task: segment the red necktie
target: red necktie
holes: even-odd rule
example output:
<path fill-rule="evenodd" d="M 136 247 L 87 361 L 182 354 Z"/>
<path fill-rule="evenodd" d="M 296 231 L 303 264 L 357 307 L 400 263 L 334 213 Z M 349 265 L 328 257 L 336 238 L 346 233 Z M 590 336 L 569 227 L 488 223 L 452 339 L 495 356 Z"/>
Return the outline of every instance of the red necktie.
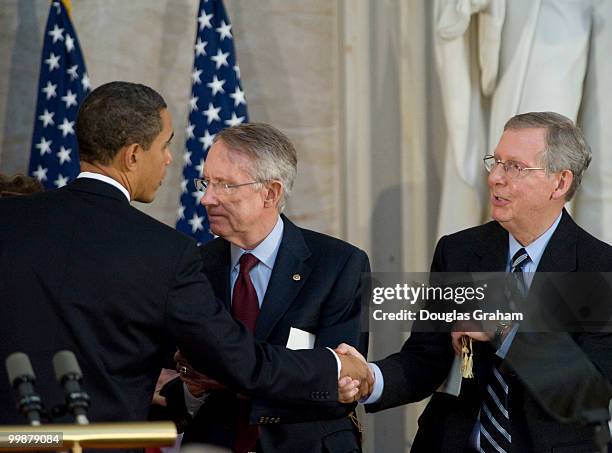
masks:
<path fill-rule="evenodd" d="M 251 332 L 254 332 L 258 315 L 260 310 L 256 291 L 249 274 L 250 270 L 260 261 L 255 256 L 249 253 L 244 253 L 239 260 L 240 266 L 239 274 L 235 283 L 232 299 L 231 313 L 234 318 L 241 321 Z M 248 420 L 250 412 L 250 400 L 245 399 L 239 395 L 238 403 L 239 408 L 237 416 L 236 436 L 233 446 L 233 450 L 237 453 L 245 453 L 254 449 L 259 437 L 259 428 L 255 425 L 249 425 Z"/>
<path fill-rule="evenodd" d="M 239 259 L 240 267 L 239 274 L 235 283 L 232 300 L 231 313 L 234 318 L 241 321 L 251 332 L 254 332 L 258 315 L 260 310 L 256 291 L 249 274 L 250 270 L 260 261 L 255 256 L 249 253 L 245 253 Z"/>

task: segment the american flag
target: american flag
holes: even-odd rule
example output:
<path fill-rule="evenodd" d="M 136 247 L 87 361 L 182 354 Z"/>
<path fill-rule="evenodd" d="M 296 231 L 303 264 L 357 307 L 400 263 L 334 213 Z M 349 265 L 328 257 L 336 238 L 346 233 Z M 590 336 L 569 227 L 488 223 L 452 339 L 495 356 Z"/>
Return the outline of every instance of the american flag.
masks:
<path fill-rule="evenodd" d="M 91 88 L 76 34 L 63 1 L 52 1 L 45 32 L 39 81 L 36 112 L 29 167 L 29 174 L 36 177 L 47 188 L 58 188 L 63 186 L 79 174 L 79 160 L 74 126 L 79 104 Z"/>
<path fill-rule="evenodd" d="M 191 97 L 189 103 L 189 121 L 186 131 L 186 150 L 183 156 L 184 164 L 180 203 L 176 228 L 193 237 L 200 243 L 206 242 L 212 238 L 206 213 L 200 202 L 203 194 L 194 187 L 193 178 L 201 177 L 204 163 L 215 134 L 224 128 L 248 121 L 246 101 L 240 83 L 240 71 L 236 61 L 230 23 L 221 0 L 200 0 L 196 40 L 194 47 L 194 67 L 191 76 L 192 84 Z"/>

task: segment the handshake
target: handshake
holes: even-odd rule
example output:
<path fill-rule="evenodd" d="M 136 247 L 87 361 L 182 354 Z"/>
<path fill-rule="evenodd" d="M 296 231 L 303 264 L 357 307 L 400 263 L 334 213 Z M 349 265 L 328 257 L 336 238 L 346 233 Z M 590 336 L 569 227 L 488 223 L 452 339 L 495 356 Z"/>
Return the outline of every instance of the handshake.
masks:
<path fill-rule="evenodd" d="M 342 342 L 335 350 L 341 362 L 341 366 L 340 377 L 338 383 L 338 401 L 342 403 L 351 403 L 368 397 L 372 392 L 375 380 L 374 374 L 368 365 L 367 362 L 357 349 Z"/>

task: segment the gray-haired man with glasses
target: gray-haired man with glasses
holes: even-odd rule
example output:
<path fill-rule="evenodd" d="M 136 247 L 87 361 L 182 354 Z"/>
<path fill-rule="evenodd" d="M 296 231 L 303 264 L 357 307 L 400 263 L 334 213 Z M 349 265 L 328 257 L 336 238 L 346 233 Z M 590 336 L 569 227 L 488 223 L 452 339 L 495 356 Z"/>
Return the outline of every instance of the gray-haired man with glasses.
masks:
<path fill-rule="evenodd" d="M 292 337 L 307 339 L 315 346 L 335 347 L 344 342 L 359 348 L 365 356 L 366 338 L 360 339 L 360 332 L 367 329 L 360 324 L 361 296 L 366 289 L 362 283 L 362 274 L 370 270 L 367 254 L 350 244 L 316 232 L 297 227 L 282 213 L 293 186 L 297 171 L 296 150 L 286 136 L 272 126 L 259 123 L 251 123 L 228 128 L 218 133 L 205 161 L 202 179 L 195 179 L 195 185 L 202 193 L 201 203 L 205 206 L 212 232 L 220 237 L 201 247 L 204 270 L 212 284 L 216 295 L 237 320 L 255 333 L 256 338 L 277 345 L 293 343 Z M 260 398 L 247 399 L 204 375 L 194 372 L 179 354 L 178 359 L 182 382 L 172 381 L 165 390 L 170 406 L 184 398 L 194 420 L 187 427 L 183 442 L 198 441 L 231 447 L 234 451 L 285 452 L 352 452 L 361 450 L 353 405 L 332 404 L 326 408 L 280 404 Z M 308 347 L 308 341 L 299 340 L 301 347 Z"/>
<path fill-rule="evenodd" d="M 532 334 L 522 332 L 519 325 L 499 324 L 495 332 L 482 331 L 478 326 L 456 325 L 456 331 L 449 334 L 413 332 L 399 353 L 370 364 L 376 378 L 372 393 L 366 401 L 366 410 L 373 412 L 420 400 L 434 393 L 419 421 L 419 429 L 411 449 L 412 453 L 520 452 L 593 451 L 591 428 L 574 424 L 563 425 L 548 413 L 539 401 L 545 399 L 559 408 L 577 407 L 587 391 L 600 383 L 597 394 L 590 395 L 605 407 L 610 397 L 605 380 L 612 380 L 612 335 L 608 333 L 558 333 L 540 334 L 535 342 Z M 512 272 L 523 280 L 526 290 L 544 281 L 538 279 L 538 272 L 612 272 L 612 247 L 598 240 L 575 224 L 563 206 L 574 194 L 591 159 L 591 153 L 582 133 L 567 117 L 551 112 L 534 112 L 517 115 L 508 121 L 493 155 L 485 156 L 492 216 L 494 221 L 441 238 L 437 244 L 431 268 L 432 272 Z M 435 392 L 449 372 L 454 353 L 461 353 L 462 338 L 468 336 L 474 341 L 474 378 L 463 378 L 458 397 Z M 537 371 L 537 376 L 523 374 L 526 351 L 540 359 L 530 366 Z M 338 390 L 346 402 L 352 400 L 352 387 L 346 378 Z M 356 355 L 355 350 L 342 346 L 339 350 Z M 536 380 L 541 394 L 533 391 Z M 576 350 L 575 360 L 567 358 Z"/>

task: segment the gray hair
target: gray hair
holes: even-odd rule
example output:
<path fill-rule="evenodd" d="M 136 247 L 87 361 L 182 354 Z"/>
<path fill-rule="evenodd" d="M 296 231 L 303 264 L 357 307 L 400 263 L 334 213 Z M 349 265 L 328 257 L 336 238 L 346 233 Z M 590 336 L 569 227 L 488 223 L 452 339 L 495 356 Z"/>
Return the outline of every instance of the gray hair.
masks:
<path fill-rule="evenodd" d="M 262 123 L 247 123 L 224 129 L 213 138 L 215 143 L 220 140 L 231 149 L 243 153 L 251 158 L 254 164 L 253 169 L 246 169 L 254 180 L 261 181 L 279 180 L 282 184 L 283 188 L 278 206 L 279 212 L 283 212 L 287 200 L 291 193 L 297 172 L 297 157 L 295 148 L 287 137 L 277 129 L 270 125 Z"/>
<path fill-rule="evenodd" d="M 531 128 L 546 128 L 546 147 L 543 151 L 541 158 L 542 164 L 548 173 L 554 173 L 569 169 L 573 175 L 573 181 L 566 195 L 566 201 L 571 200 L 580 185 L 582 178 L 592 159 L 592 154 L 583 133 L 569 118 L 554 112 L 531 112 L 514 116 L 504 125 L 504 131 Z"/>
<path fill-rule="evenodd" d="M 76 133 L 81 161 L 109 164 L 120 149 L 127 145 L 137 143 L 147 150 L 162 129 L 160 111 L 167 107 L 165 102 L 161 95 L 151 88 L 144 85 L 127 82 L 116 81 L 102 85 L 91 92 L 85 99 L 81 105 L 76 120 Z"/>

